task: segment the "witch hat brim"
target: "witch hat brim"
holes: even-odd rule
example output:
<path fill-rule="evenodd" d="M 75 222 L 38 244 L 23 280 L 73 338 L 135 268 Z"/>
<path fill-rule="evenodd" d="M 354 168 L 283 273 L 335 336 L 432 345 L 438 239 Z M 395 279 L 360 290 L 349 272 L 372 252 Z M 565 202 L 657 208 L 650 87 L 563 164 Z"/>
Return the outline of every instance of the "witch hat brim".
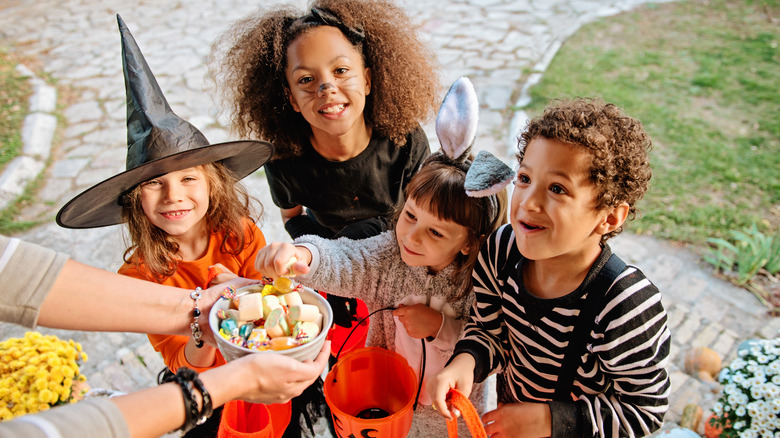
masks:
<path fill-rule="evenodd" d="M 121 18 L 117 15 L 122 41 L 123 69 L 127 96 L 128 148 L 126 166 L 126 171 L 97 184 L 73 198 L 57 213 L 56 223 L 65 228 L 90 228 L 107 226 L 122 223 L 120 198 L 140 183 L 168 173 L 214 162 L 220 162 L 240 180 L 263 166 L 273 154 L 274 148 L 272 144 L 264 141 L 246 140 L 211 144 L 196 127 L 172 112 L 166 100 L 134 39 Z"/>
<path fill-rule="evenodd" d="M 70 200 L 58 213 L 56 219 L 57 224 L 65 228 L 82 229 L 108 226 L 122 223 L 120 197 L 141 183 L 168 173 L 218 161 L 230 169 L 236 178 L 242 179 L 263 166 L 273 154 L 273 147 L 271 143 L 259 141 L 237 141 L 210 145 L 204 147 L 179 153 L 156 161 L 150 162 L 119 174 L 95 185 Z"/>

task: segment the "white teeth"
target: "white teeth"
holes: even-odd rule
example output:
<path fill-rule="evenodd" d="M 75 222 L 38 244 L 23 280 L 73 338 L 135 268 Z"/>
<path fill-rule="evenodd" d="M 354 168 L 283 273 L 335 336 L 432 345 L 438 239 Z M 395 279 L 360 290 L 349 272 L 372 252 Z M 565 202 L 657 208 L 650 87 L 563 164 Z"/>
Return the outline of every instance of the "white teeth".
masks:
<path fill-rule="evenodd" d="M 344 110 L 345 106 L 344 104 L 339 104 L 341 105 L 337 105 L 329 107 L 320 111 L 321 113 L 326 114 L 332 114 L 340 112 Z"/>

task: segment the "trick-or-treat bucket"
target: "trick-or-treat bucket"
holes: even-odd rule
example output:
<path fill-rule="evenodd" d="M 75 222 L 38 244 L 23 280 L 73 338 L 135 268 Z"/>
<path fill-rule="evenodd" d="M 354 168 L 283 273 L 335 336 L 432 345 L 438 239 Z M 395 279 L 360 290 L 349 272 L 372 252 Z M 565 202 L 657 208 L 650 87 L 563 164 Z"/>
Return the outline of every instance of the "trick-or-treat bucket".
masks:
<path fill-rule="evenodd" d="M 326 376 L 324 383 L 324 395 L 333 417 L 335 430 L 340 437 L 366 437 L 401 438 L 406 437 L 411 428 L 416 390 L 416 380 L 414 372 L 405 359 L 397 353 L 379 347 L 368 347 L 355 350 L 340 358 Z"/>
<path fill-rule="evenodd" d="M 218 431 L 217 438 L 281 438 L 290 420 L 291 414 L 291 408 L 289 403 L 268 405 L 251 403 L 240 400 L 233 400 L 224 405 Z"/>
<path fill-rule="evenodd" d="M 345 327 L 334 323 L 330 332 L 330 339 L 332 343 L 331 351 L 331 355 L 336 357 L 339 351 L 344 355 L 356 349 L 365 347 L 367 339 L 368 328 L 370 321 L 367 317 L 368 313 L 367 306 L 363 300 L 357 299 L 356 320 L 351 327 Z M 327 293 L 319 290 L 319 294 L 327 300 Z"/>

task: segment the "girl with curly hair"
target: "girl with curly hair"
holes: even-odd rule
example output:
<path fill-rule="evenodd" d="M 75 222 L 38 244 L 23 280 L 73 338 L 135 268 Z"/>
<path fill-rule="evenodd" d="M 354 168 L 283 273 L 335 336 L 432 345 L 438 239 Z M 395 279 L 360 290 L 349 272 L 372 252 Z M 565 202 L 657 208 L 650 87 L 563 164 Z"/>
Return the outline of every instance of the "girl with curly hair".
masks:
<path fill-rule="evenodd" d="M 212 74 L 230 107 L 232 126 L 241 138 L 253 137 L 273 143 L 277 151 L 265 168 L 273 200 L 281 210 L 286 229 L 293 238 L 307 233 L 328 237 L 365 238 L 385 230 L 388 219 L 402 200 L 403 189 L 429 152 L 428 142 L 420 124 L 436 111 L 439 85 L 433 54 L 421 40 L 412 22 L 398 6 L 384 0 L 316 0 L 305 14 L 285 6 L 269 10 L 264 9 L 238 22 L 216 42 L 211 56 Z"/>
<path fill-rule="evenodd" d="M 280 209 L 285 228 L 292 238 L 312 234 L 327 238 L 349 237 L 356 240 L 385 232 L 394 210 L 403 202 L 404 189 L 430 151 L 427 138 L 420 125 L 437 110 L 440 85 L 432 51 L 423 43 L 417 28 L 403 10 L 392 2 L 383 0 L 315 0 L 305 13 L 287 5 L 265 8 L 239 21 L 215 42 L 210 59 L 211 73 L 230 111 L 232 127 L 240 137 L 261 139 L 275 144 L 275 153 L 265 170 L 273 201 Z M 367 312 L 363 301 L 324 294 L 334 310 L 334 350 L 340 349 L 348 333 Z M 365 325 L 350 340 L 350 349 L 364 343 Z"/>

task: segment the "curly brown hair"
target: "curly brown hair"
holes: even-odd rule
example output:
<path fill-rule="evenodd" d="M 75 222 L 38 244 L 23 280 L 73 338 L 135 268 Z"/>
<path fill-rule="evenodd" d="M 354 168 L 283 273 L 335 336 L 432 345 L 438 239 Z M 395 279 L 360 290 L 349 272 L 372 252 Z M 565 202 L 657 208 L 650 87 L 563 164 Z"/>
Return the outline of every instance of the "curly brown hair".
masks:
<path fill-rule="evenodd" d="M 246 231 L 246 220 L 255 221 L 262 215 L 262 205 L 251 197 L 232 172 L 219 162 L 197 166 L 208 179 L 209 195 L 209 207 L 205 215 L 207 229 L 209 233 L 225 232 L 220 250 L 224 253 L 239 254 L 251 241 L 246 241 L 246 236 L 253 240 L 253 235 Z M 141 203 L 141 183 L 122 197 L 122 218 L 127 224 L 132 244 L 126 250 L 123 257 L 124 261 L 139 267 L 144 263 L 146 273 L 150 276 L 149 280 L 161 282 L 175 273 L 180 259 L 178 255 L 179 245 L 174 237 L 152 224 L 143 211 Z"/>
<path fill-rule="evenodd" d="M 508 198 L 506 189 L 492 195 L 483 197 L 472 197 L 467 195 L 464 186 L 466 174 L 474 157 L 470 156 L 463 162 L 458 162 L 439 152 L 429 156 L 405 188 L 405 198 L 411 198 L 419 206 L 424 208 L 439 219 L 453 222 L 465 227 L 468 231 L 467 242 L 472 250 L 466 255 L 458 253 L 454 261 L 455 267 L 455 284 L 464 285 L 455 299 L 463 299 L 472 289 L 472 272 L 479 255 L 479 249 L 489 235 L 507 222 Z M 404 206 L 402 206 L 396 210 L 393 220 L 393 226 L 398 220 Z"/>
<path fill-rule="evenodd" d="M 517 161 L 522 164 L 525 148 L 534 138 L 541 137 L 588 150 L 592 157 L 589 173 L 591 181 L 597 189 L 596 206 L 598 210 L 617 206 L 624 201 L 629 205 L 629 219 L 634 219 L 638 213 L 636 204 L 645 194 L 652 174 L 649 161 L 649 154 L 652 144 L 650 137 L 644 130 L 640 121 L 627 115 L 624 111 L 615 105 L 596 98 L 579 98 L 568 100 L 556 100 L 546 108 L 542 115 L 529 121 L 526 129 L 518 139 Z M 601 237 L 603 242 L 623 231 L 623 226 Z"/>
<path fill-rule="evenodd" d="M 300 35 L 317 26 L 326 25 L 313 19 L 311 13 L 302 13 L 290 6 L 281 6 L 274 9 L 265 9 L 238 21 L 214 42 L 209 59 L 209 77 L 216 82 L 222 102 L 227 102 L 232 129 L 242 138 L 257 138 L 275 143 L 276 149 L 274 159 L 299 155 L 312 130 L 300 113 L 293 110 L 288 99 L 285 71 L 287 64 L 287 47 Z M 434 114 L 439 104 L 440 82 L 433 52 L 418 35 L 418 29 L 400 7 L 386 0 L 315 0 L 309 6 L 333 14 L 348 28 L 361 30 L 363 40 L 344 34 L 362 55 L 365 66 L 371 70 L 371 92 L 367 97 L 364 117 L 366 122 L 377 134 L 389 138 L 398 145 L 406 144 L 405 136 Z"/>

